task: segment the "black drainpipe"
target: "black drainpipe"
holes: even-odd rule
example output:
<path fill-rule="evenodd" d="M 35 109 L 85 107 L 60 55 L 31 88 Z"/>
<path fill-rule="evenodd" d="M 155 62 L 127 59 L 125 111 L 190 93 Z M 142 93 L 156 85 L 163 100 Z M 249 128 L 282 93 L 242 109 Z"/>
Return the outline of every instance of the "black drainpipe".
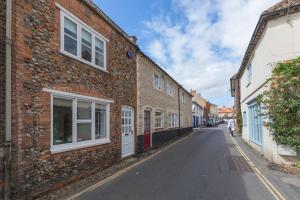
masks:
<path fill-rule="evenodd" d="M 181 134 L 181 115 L 180 100 L 180 87 L 178 87 L 178 109 L 179 117 L 178 115 L 179 123 L 178 135 L 180 138 Z"/>

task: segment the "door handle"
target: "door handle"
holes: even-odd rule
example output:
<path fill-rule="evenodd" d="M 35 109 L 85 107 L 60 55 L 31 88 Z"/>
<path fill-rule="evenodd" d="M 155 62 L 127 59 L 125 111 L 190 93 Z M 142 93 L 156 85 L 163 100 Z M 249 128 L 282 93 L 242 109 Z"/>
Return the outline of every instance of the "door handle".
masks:
<path fill-rule="evenodd" d="M 128 136 L 129 134 L 130 133 L 125 133 L 125 136 Z"/>

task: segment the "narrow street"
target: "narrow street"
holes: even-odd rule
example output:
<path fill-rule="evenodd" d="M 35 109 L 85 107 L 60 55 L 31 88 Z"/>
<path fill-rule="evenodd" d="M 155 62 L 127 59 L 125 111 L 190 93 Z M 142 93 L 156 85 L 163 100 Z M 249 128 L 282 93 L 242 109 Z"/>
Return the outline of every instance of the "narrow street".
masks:
<path fill-rule="evenodd" d="M 142 164 L 128 171 L 124 174 L 91 191 L 84 193 L 76 199 L 89 200 L 95 199 L 112 200 L 187 200 L 206 199 L 213 200 L 218 199 L 227 200 L 239 199 L 237 200 L 256 199 L 261 199 L 266 200 L 275 198 L 271 194 L 251 170 L 239 153 L 230 137 L 223 129 L 226 126 L 222 125 L 218 128 L 205 128 L 187 138 Z"/>

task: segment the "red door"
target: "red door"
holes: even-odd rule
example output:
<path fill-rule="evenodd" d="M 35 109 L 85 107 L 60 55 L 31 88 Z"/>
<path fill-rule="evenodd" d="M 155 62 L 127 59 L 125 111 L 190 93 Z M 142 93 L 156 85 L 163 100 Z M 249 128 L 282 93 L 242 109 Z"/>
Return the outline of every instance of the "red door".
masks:
<path fill-rule="evenodd" d="M 144 150 L 146 151 L 150 149 L 151 143 L 151 119 L 150 117 L 151 115 L 150 111 L 144 111 Z"/>

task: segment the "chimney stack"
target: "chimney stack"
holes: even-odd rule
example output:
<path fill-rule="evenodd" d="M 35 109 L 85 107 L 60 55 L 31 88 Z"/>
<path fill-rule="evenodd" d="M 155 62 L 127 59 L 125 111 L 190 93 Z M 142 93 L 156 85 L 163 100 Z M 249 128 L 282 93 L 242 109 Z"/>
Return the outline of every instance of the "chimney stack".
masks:
<path fill-rule="evenodd" d="M 192 96 L 195 96 L 196 94 L 196 90 L 191 90 L 191 92 L 190 92 Z"/>

